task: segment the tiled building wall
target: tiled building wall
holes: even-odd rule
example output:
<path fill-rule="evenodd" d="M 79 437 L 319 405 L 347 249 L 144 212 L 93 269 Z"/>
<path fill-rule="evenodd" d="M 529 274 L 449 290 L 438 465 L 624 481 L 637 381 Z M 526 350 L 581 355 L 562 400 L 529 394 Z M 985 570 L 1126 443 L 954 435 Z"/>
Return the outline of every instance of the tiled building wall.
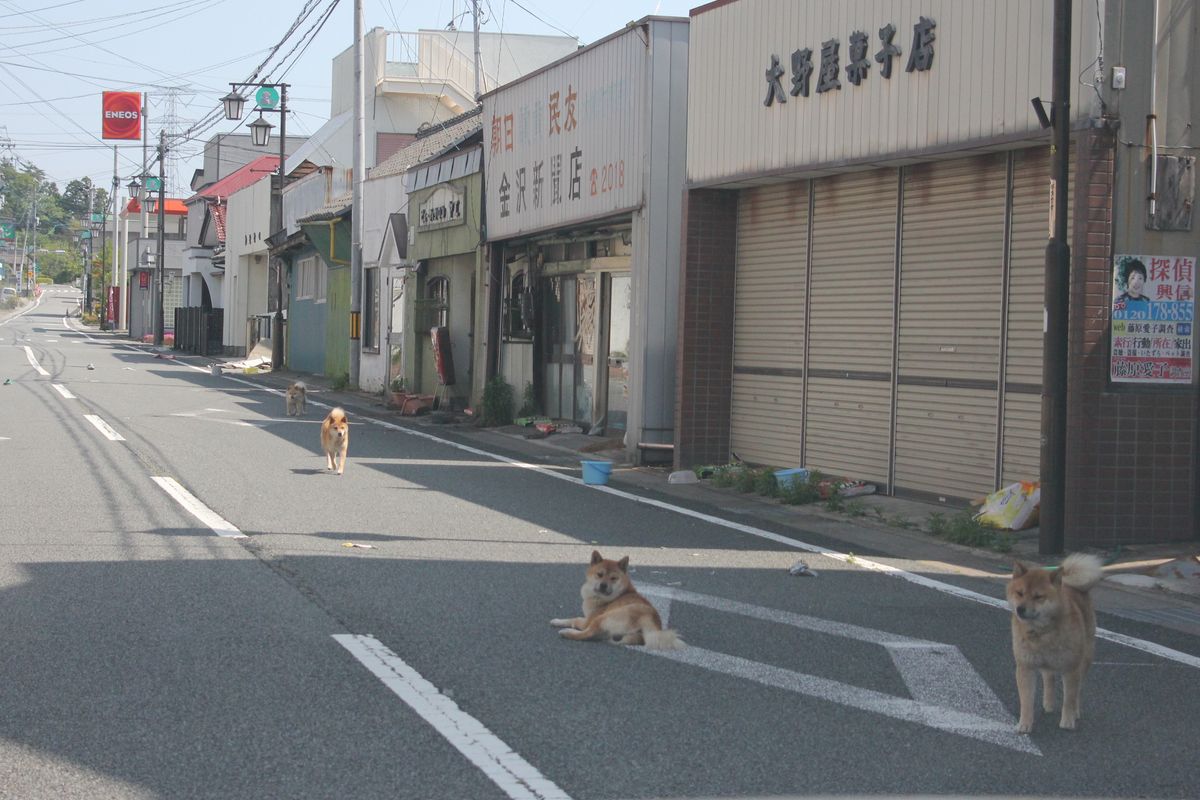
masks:
<path fill-rule="evenodd" d="M 679 353 L 676 364 L 677 374 L 675 462 L 678 469 L 701 464 L 726 463 L 730 456 L 730 410 L 732 375 L 734 298 L 734 273 L 736 245 L 737 191 L 703 189 L 688 192 L 684 212 L 685 251 L 680 293 L 679 330 Z"/>
<path fill-rule="evenodd" d="M 1083 546 L 1110 547 L 1120 543 L 1180 541 L 1197 538 L 1197 419 L 1199 411 L 1196 388 L 1136 387 L 1109 383 L 1110 315 L 1113 250 L 1112 231 L 1113 214 L 1126 213 L 1113 207 L 1116 141 L 1111 131 L 1095 131 L 1080 135 L 1076 150 L 1077 176 L 1074 202 L 1077 209 L 1072 258 L 1065 541 L 1067 551 Z"/>

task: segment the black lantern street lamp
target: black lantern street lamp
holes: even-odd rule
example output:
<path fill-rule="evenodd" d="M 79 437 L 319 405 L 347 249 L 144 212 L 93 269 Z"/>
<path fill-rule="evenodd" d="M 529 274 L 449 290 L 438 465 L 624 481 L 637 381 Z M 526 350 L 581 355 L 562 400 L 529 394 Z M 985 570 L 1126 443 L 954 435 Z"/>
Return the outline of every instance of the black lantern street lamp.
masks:
<path fill-rule="evenodd" d="M 233 121 L 242 119 L 246 100 L 238 90 L 247 87 L 257 87 L 254 97 L 255 108 L 259 113 L 259 117 L 249 124 L 254 146 L 263 148 L 268 145 L 273 125 L 262 117 L 263 112 L 279 113 L 280 117 L 279 158 L 277 177 L 272 194 L 270 236 L 273 237 L 284 228 L 282 203 L 286 154 L 287 84 L 250 83 L 231 83 L 231 91 L 222 98 L 226 119 Z M 275 287 L 275 309 L 272 322 L 271 345 L 271 369 L 280 369 L 283 365 L 283 266 L 277 258 L 275 265 L 276 274 Z"/>

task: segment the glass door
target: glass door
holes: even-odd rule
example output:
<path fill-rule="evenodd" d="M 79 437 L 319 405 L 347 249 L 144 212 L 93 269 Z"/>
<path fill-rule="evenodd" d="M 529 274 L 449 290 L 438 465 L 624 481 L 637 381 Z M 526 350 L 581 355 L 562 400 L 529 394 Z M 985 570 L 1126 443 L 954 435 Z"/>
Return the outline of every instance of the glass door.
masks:
<path fill-rule="evenodd" d="M 610 273 L 605 276 L 606 290 L 606 327 L 607 331 L 606 354 L 607 367 L 606 374 L 607 387 L 606 396 L 607 409 L 604 422 L 606 436 L 623 435 L 626 430 L 629 404 L 629 353 L 631 298 L 631 279 L 628 273 Z"/>

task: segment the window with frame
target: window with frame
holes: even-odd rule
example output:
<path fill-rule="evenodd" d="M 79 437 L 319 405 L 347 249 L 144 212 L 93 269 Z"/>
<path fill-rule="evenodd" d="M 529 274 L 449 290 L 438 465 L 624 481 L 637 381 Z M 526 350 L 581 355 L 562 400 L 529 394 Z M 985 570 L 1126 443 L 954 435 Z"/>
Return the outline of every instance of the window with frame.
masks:
<path fill-rule="evenodd" d="M 379 271 L 378 267 L 363 268 L 363 296 L 361 344 L 363 349 L 378 352 L 379 348 L 379 333 L 378 329 L 379 311 Z"/>
<path fill-rule="evenodd" d="M 314 302 L 319 303 L 324 303 L 327 298 L 328 268 L 322 260 L 317 258 L 314 265 L 315 269 L 315 279 Z"/>
<path fill-rule="evenodd" d="M 505 316 L 505 336 L 511 339 L 528 339 L 532 337 L 532 293 L 528 283 L 528 273 L 523 270 L 514 274 L 508 283 L 507 290 Z"/>
<path fill-rule="evenodd" d="M 299 260 L 297 266 L 297 281 L 296 300 L 312 300 L 315 294 L 316 286 L 316 256 L 309 256 Z"/>
<path fill-rule="evenodd" d="M 426 283 L 424 295 L 419 302 L 418 322 L 420 331 L 427 334 L 432 327 L 448 327 L 448 295 L 449 279 L 444 276 L 438 276 L 429 279 Z"/>

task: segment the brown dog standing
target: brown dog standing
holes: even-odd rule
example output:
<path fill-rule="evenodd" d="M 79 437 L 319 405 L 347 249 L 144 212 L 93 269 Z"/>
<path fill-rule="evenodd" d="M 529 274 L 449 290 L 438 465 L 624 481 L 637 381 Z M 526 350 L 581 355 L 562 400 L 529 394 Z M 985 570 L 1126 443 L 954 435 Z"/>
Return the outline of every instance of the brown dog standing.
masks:
<path fill-rule="evenodd" d="M 322 422 L 320 436 L 322 448 L 327 457 L 327 469 L 332 470 L 336 469 L 338 475 L 343 474 L 348 447 L 349 431 L 349 423 L 345 412 L 342 408 L 338 407 L 332 409 Z"/>
<path fill-rule="evenodd" d="M 629 557 L 625 557 L 618 561 L 604 559 L 598 551 L 593 551 L 590 565 L 580 592 L 584 617 L 565 619 L 551 619 L 551 625 L 560 626 L 559 635 L 575 640 L 605 639 L 613 643 L 636 645 L 644 644 L 650 649 L 680 649 L 684 644 L 673 630 L 663 630 L 661 620 L 656 610 L 634 587 L 628 573 Z"/>
<path fill-rule="evenodd" d="M 1029 733 L 1033 730 L 1037 672 L 1041 672 L 1043 687 L 1043 710 L 1050 713 L 1054 710 L 1056 673 L 1063 676 L 1063 700 L 1060 728 L 1074 729 L 1080 716 L 1080 690 L 1093 658 L 1096 621 L 1089 592 L 1103 577 L 1101 562 L 1094 555 L 1072 554 L 1066 558 L 1060 568 L 1052 571 L 1016 562 L 1006 593 L 1012 612 L 1012 639 L 1020 704 L 1019 733 Z"/>
<path fill-rule="evenodd" d="M 285 393 L 285 400 L 286 412 L 288 416 L 303 416 L 306 411 L 306 386 L 303 382 L 297 381 L 289 386 Z"/>

